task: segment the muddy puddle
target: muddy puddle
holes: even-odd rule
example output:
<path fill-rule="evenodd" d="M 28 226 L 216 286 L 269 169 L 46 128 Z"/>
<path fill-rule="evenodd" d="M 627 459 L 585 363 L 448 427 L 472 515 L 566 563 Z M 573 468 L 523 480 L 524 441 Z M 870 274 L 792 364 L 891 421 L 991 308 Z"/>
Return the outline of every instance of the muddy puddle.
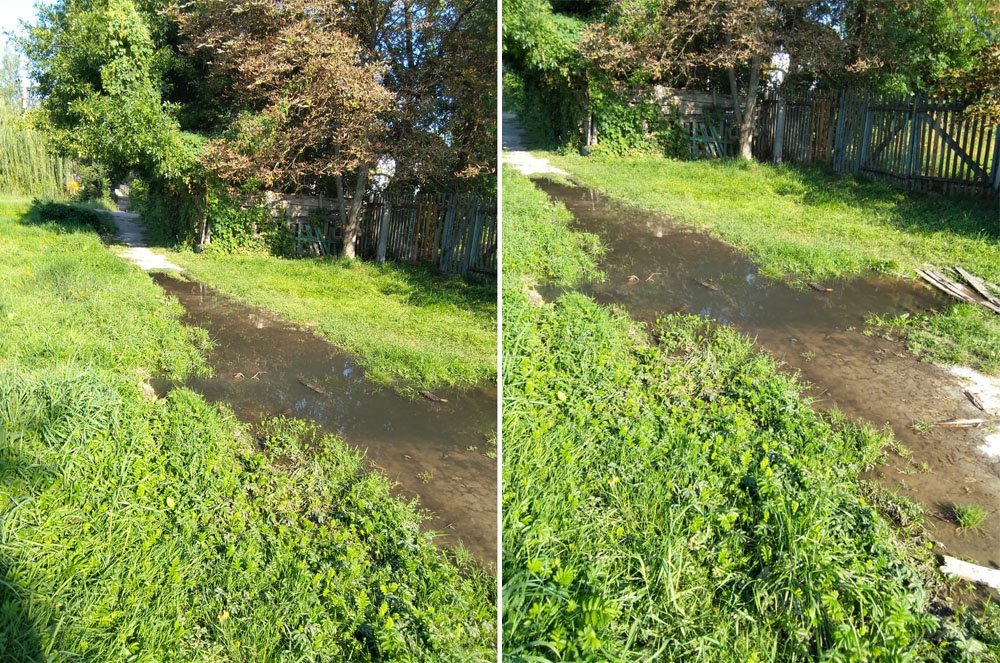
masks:
<path fill-rule="evenodd" d="M 435 541 L 447 545 L 459 542 L 484 564 L 496 567 L 497 488 L 495 459 L 488 457 L 496 448 L 490 441 L 496 429 L 496 390 L 436 391 L 447 403 L 407 399 L 366 379 L 356 360 L 315 335 L 284 322 L 268 312 L 236 302 L 199 283 L 179 280 L 159 274 L 152 276 L 167 293 L 177 298 L 186 310 L 185 323 L 206 329 L 216 345 L 207 359 L 215 374 L 208 378 L 195 378 L 184 383 L 211 402 L 227 402 L 242 421 L 253 422 L 278 414 L 313 420 L 325 431 L 335 434 L 365 453 L 369 462 L 398 484 L 397 493 L 407 498 L 419 498 L 420 506 L 432 514 L 426 526 L 444 535 Z M 153 384 L 160 394 L 172 385 Z"/>
<path fill-rule="evenodd" d="M 721 241 L 681 225 L 664 216 L 611 201 L 592 190 L 538 179 L 535 184 L 574 213 L 576 228 L 597 234 L 609 249 L 602 266 L 608 279 L 578 288 L 602 303 L 622 305 L 634 319 L 647 321 L 667 312 L 681 311 L 713 318 L 757 339 L 758 344 L 804 378 L 818 407 L 836 406 L 848 416 L 891 427 L 904 449 L 903 455 L 890 451 L 888 461 L 871 472 L 870 477 L 923 505 L 928 510 L 927 527 L 941 545 L 940 552 L 993 567 L 1000 567 L 1000 461 L 979 452 L 985 434 L 1000 425 L 991 421 L 986 428 L 963 429 L 935 427 L 920 433 L 912 427 L 916 422 L 937 422 L 958 418 L 989 418 L 969 402 L 955 378 L 942 368 L 915 359 L 900 342 L 862 334 L 866 314 L 921 313 L 951 304 L 945 296 L 919 282 L 876 275 L 821 283 L 831 292 L 794 288 L 762 277 L 748 258 Z M 992 511 L 980 533 L 960 533 L 951 519 L 951 506 L 974 502 Z"/>

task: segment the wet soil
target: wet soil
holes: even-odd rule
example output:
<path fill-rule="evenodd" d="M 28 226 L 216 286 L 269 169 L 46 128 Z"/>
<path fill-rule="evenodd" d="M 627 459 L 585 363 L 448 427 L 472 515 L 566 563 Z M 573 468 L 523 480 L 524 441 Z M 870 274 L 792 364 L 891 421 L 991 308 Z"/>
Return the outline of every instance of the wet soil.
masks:
<path fill-rule="evenodd" d="M 1000 568 L 1000 461 L 979 451 L 984 435 L 1000 424 L 990 421 L 985 427 L 964 429 L 936 427 L 922 433 L 912 428 L 915 422 L 938 422 L 956 418 L 990 418 L 970 404 L 956 378 L 940 367 L 917 360 L 901 342 L 863 334 L 866 313 L 891 314 L 927 312 L 951 303 L 945 296 L 920 282 L 875 275 L 820 283 L 831 292 L 795 288 L 763 277 L 747 257 L 721 241 L 658 214 L 610 201 L 594 191 L 538 179 L 535 184 L 574 213 L 576 228 L 599 235 L 609 249 L 602 266 L 608 279 L 578 288 L 602 303 L 622 305 L 636 320 L 649 321 L 662 314 L 679 311 L 706 316 L 732 326 L 751 337 L 810 385 L 808 392 L 818 407 L 837 407 L 849 416 L 891 428 L 904 449 L 903 455 L 890 450 L 888 461 L 869 472 L 869 477 L 923 505 L 929 513 L 926 525 L 943 553 Z M 980 533 L 960 533 L 950 516 L 954 504 L 976 503 L 992 511 Z"/>
<path fill-rule="evenodd" d="M 398 484 L 396 493 L 408 498 L 419 498 L 420 506 L 431 513 L 427 527 L 443 534 L 435 541 L 448 545 L 460 543 L 485 565 L 496 567 L 497 479 L 496 460 L 485 455 L 496 449 L 489 441 L 496 431 L 497 390 L 442 391 L 434 393 L 448 402 L 409 399 L 366 379 L 356 360 L 316 335 L 285 322 L 266 311 L 238 303 L 197 282 L 182 281 L 159 273 L 152 276 L 167 293 L 177 298 L 186 310 L 185 323 L 207 329 L 215 345 L 207 360 L 214 372 L 213 377 L 192 379 L 184 383 L 211 402 L 227 402 L 241 420 L 252 423 L 279 414 L 312 420 L 366 454 L 369 463 Z M 160 394 L 174 385 L 162 383 L 153 385 Z"/>

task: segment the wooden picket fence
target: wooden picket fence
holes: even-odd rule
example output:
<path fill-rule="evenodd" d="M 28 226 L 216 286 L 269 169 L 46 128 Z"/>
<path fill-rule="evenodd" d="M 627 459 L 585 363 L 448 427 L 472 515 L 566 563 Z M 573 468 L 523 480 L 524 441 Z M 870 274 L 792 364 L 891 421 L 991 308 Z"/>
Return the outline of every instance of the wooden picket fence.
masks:
<path fill-rule="evenodd" d="M 388 197 L 378 194 L 368 197 L 362 204 L 358 235 L 355 246 L 357 255 L 367 260 L 431 264 L 441 271 L 479 278 L 497 278 L 498 229 L 496 200 L 460 195 L 425 195 Z M 267 202 L 276 216 L 282 216 L 293 233 L 296 255 L 336 255 L 343 251 L 343 225 L 340 221 L 336 200 L 324 197 L 284 196 L 271 194 Z"/>
<path fill-rule="evenodd" d="M 1000 126 L 962 115 L 964 104 L 958 101 L 860 93 L 845 91 L 837 95 L 814 94 L 794 96 L 769 93 L 760 103 L 753 148 L 754 157 L 763 161 L 824 164 L 837 171 L 889 180 L 911 189 L 946 193 L 997 196 L 1000 192 Z"/>
<path fill-rule="evenodd" d="M 497 203 L 495 199 L 486 200 L 472 196 L 453 195 L 386 198 L 380 195 L 371 198 L 364 206 L 356 249 L 361 257 L 380 261 L 389 260 L 413 263 L 433 263 L 443 272 L 494 278 L 497 274 L 497 254 L 498 240 Z"/>

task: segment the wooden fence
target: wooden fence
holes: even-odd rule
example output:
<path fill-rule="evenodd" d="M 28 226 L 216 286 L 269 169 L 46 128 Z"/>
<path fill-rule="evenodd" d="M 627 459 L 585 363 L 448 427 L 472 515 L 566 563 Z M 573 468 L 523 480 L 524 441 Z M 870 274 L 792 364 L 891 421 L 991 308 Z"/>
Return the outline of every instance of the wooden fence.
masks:
<path fill-rule="evenodd" d="M 866 94 L 846 91 L 834 96 L 821 94 L 800 96 L 769 94 L 760 102 L 753 148 L 754 157 L 764 161 L 824 164 L 838 171 L 890 180 L 911 189 L 940 192 L 995 196 L 1000 192 L 1000 126 L 962 116 L 963 104 L 955 101 L 927 100 L 917 96 L 910 97 Z"/>
<path fill-rule="evenodd" d="M 358 257 L 371 260 L 434 264 L 440 271 L 482 278 L 497 278 L 498 229 L 496 200 L 457 195 L 445 196 L 426 195 L 388 198 L 380 194 L 368 198 L 362 205 L 358 236 L 355 245 Z M 272 196 L 267 199 L 274 214 L 283 215 L 295 238 L 296 253 L 300 255 L 324 255 L 341 253 L 343 248 L 343 225 L 340 221 L 336 200 L 323 197 Z"/>

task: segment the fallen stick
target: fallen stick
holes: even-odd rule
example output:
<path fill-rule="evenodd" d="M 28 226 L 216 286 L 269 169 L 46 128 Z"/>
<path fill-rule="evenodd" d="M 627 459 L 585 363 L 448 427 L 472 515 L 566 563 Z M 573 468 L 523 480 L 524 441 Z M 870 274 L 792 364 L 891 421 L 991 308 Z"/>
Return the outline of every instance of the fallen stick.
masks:
<path fill-rule="evenodd" d="M 442 398 L 437 396 L 429 391 L 425 390 L 418 390 L 420 394 L 427 399 L 433 402 L 448 403 L 447 399 Z"/>
<path fill-rule="evenodd" d="M 713 284 L 699 280 L 695 281 L 704 287 L 716 292 L 721 291 L 719 287 Z"/>
<path fill-rule="evenodd" d="M 977 397 L 966 389 L 963 393 L 972 404 L 981 411 L 985 411 L 984 407 Z"/>
<path fill-rule="evenodd" d="M 937 426 L 954 427 L 975 427 L 980 425 L 986 421 L 983 419 L 952 419 L 954 420 L 943 421 L 938 423 Z"/>
<path fill-rule="evenodd" d="M 299 377 L 298 382 L 317 393 L 325 396 L 329 396 L 329 393 L 321 388 Z"/>

